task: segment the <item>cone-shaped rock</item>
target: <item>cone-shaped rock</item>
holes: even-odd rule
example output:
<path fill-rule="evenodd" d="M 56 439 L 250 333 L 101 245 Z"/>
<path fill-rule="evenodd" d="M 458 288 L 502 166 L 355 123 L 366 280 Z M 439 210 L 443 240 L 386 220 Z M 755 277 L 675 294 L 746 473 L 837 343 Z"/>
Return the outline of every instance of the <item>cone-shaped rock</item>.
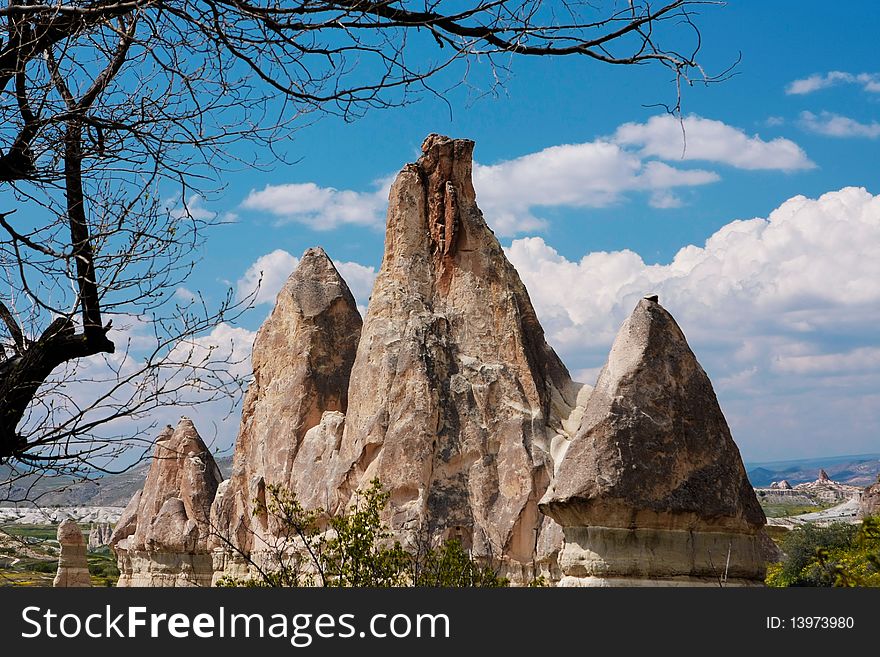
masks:
<path fill-rule="evenodd" d="M 297 492 L 302 501 L 334 510 L 348 503 L 353 492 L 377 477 L 390 493 L 390 523 L 404 539 L 426 529 L 435 538 L 457 537 L 476 554 L 502 560 L 513 578 L 528 577 L 533 560 L 547 557 L 561 542 L 561 530 L 538 512 L 537 504 L 553 473 L 551 451 L 567 439 L 566 429 L 581 386 L 572 383 L 564 365 L 547 343 L 525 287 L 477 208 L 471 177 L 473 142 L 432 135 L 425 140 L 419 161 L 402 168 L 390 191 L 383 262 L 372 293 L 353 370 L 343 437 L 317 465 L 311 457 L 311 474 Z M 331 417 L 319 435 L 333 435 L 339 420 Z"/>
<path fill-rule="evenodd" d="M 757 534 L 766 520 L 747 478 L 743 464 L 709 380 L 671 315 L 654 300 L 643 299 L 621 329 L 585 410 L 580 428 L 559 466 L 553 485 L 542 500 L 541 509 L 565 528 L 565 547 L 560 558 L 564 585 L 634 585 L 752 583 L 763 581 L 764 569 Z"/>
<path fill-rule="evenodd" d="M 57 573 L 53 581 L 53 587 L 90 587 L 91 583 L 86 554 L 86 547 L 81 530 L 74 520 L 66 519 L 58 526 L 57 538 L 60 545 L 60 553 Z"/>
<path fill-rule="evenodd" d="M 168 427 L 157 438 L 153 459 L 142 490 L 133 497 L 117 524 L 109 543 L 117 555 L 120 572 L 119 586 L 208 586 L 212 581 L 212 562 L 208 547 L 210 506 L 222 477 L 212 456 L 190 420 L 183 417 L 176 428 Z"/>
<path fill-rule="evenodd" d="M 295 488 L 294 461 L 306 432 L 319 424 L 325 411 L 345 412 L 351 370 L 363 322 L 351 292 L 325 252 L 321 248 L 308 249 L 278 295 L 274 309 L 257 333 L 252 354 L 254 380 L 246 392 L 230 481 L 224 484 L 212 510 L 212 523 L 221 533 L 212 540 L 212 546 L 218 549 L 218 570 L 230 570 L 223 554 L 248 554 L 266 548 L 272 533 L 265 516 L 254 516 L 254 499 L 265 499 L 267 485 L 277 484 L 291 490 Z M 308 486 L 320 487 L 321 481 L 309 481 Z"/>

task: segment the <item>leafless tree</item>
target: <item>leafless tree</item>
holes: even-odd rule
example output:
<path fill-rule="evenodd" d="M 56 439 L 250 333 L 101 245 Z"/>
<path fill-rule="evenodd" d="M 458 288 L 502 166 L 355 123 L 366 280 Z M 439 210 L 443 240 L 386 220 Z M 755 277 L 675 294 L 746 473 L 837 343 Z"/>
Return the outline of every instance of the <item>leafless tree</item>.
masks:
<path fill-rule="evenodd" d="M 191 204 L 196 194 L 218 189 L 221 171 L 271 165 L 293 129 L 327 112 L 351 121 L 370 109 L 391 107 L 465 83 L 489 90 L 501 83 L 515 57 L 581 57 L 612 65 L 654 64 L 671 72 L 677 104 L 681 84 L 712 81 L 696 61 L 701 39 L 693 17 L 707 2 L 680 0 L 656 4 L 645 1 L 429 0 L 1 0 L 0 5 L 0 409 L 0 462 L 17 466 L 24 475 L 35 469 L 101 467 L 130 445 L 131 435 L 113 435 L 120 418 L 146 418 L 158 407 L 213 399 L 235 390 L 241 382 L 218 352 L 200 347 L 199 335 L 240 310 L 231 295 L 211 308 L 199 298 L 182 302 L 172 294 L 190 272 L 208 228 L 222 220 Z M 135 344 L 125 324 L 147 325 L 153 334 L 151 347 Z"/>

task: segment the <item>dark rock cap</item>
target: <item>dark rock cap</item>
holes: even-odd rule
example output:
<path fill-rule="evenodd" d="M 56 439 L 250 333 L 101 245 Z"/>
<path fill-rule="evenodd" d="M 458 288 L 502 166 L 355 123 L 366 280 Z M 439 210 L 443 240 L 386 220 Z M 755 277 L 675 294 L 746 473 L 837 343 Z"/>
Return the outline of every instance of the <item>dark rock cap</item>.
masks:
<path fill-rule="evenodd" d="M 669 529 L 709 529 L 754 532 L 766 523 L 710 382 L 687 343 L 684 335 L 670 314 L 656 302 L 643 298 L 620 330 L 585 411 L 581 427 L 562 461 L 552 486 L 542 500 L 541 509 L 564 526 L 591 525 Z"/>

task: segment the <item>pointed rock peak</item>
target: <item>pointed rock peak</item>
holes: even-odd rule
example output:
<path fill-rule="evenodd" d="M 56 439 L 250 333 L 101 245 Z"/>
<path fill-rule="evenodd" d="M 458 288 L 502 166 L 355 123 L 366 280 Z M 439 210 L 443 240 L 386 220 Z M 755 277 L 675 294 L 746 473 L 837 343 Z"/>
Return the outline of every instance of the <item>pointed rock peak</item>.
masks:
<path fill-rule="evenodd" d="M 156 438 L 156 443 L 164 442 L 170 439 L 174 432 L 174 427 L 170 425 L 166 425 Z"/>
<path fill-rule="evenodd" d="M 363 321 L 351 291 L 323 249 L 312 248 L 307 250 L 279 293 L 273 311 L 257 332 L 252 352 L 253 380 L 245 396 L 230 481 L 212 507 L 214 526 L 223 528 L 224 537 L 218 537 L 216 547 L 234 547 L 247 554 L 253 545 L 266 544 L 262 539 L 275 540 L 267 526 L 254 515 L 255 492 L 260 485 L 278 484 L 293 490 L 297 478 L 294 464 L 304 435 L 319 423 L 326 411 L 346 412 L 349 382 Z M 317 482 L 305 483 L 315 488 Z"/>
<path fill-rule="evenodd" d="M 318 246 L 305 251 L 297 267 L 291 274 L 278 296 L 275 309 L 282 311 L 291 303 L 295 312 L 309 318 L 317 316 L 324 312 L 338 299 L 352 308 L 356 308 L 356 303 L 346 283 L 325 251 Z"/>
<path fill-rule="evenodd" d="M 652 526 L 663 529 L 708 528 L 753 532 L 766 521 L 746 476 L 745 470 L 710 382 L 672 316 L 656 302 L 643 298 L 620 330 L 585 411 L 582 424 L 566 454 L 553 485 L 542 501 L 542 509 L 565 526 L 598 524 L 611 527 Z"/>
<path fill-rule="evenodd" d="M 830 479 L 827 473 L 824 469 L 820 469 L 818 479 L 819 482 L 830 482 Z"/>
<path fill-rule="evenodd" d="M 463 205 L 474 203 L 475 193 L 472 182 L 472 158 L 474 142 L 470 140 L 455 139 L 431 133 L 422 144 L 422 155 L 417 163 L 423 177 L 427 206 L 427 219 L 435 255 L 441 258 L 451 255 L 456 249 Z"/>
<path fill-rule="evenodd" d="M 197 456 L 209 451 L 191 419 L 187 417 L 181 417 L 176 428 L 172 431 L 170 426 L 165 429 L 157 439 L 157 443 L 163 443 L 164 449 L 180 456 Z M 168 454 L 162 453 L 159 449 L 158 456 L 167 458 Z"/>

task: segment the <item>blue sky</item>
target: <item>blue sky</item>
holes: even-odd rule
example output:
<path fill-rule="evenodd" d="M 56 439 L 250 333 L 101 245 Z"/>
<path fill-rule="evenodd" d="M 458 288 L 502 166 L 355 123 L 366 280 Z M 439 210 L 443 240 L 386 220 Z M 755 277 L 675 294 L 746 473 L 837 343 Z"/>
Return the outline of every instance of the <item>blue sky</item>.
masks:
<path fill-rule="evenodd" d="M 204 258 L 181 295 L 197 290 L 216 301 L 230 286 L 245 293 L 262 272 L 264 282 L 257 305 L 234 332 L 224 326 L 212 337 L 246 344 L 271 308 L 273 296 L 306 247 L 322 245 L 338 264 L 362 305 L 382 254 L 385 190 L 389 177 L 416 157 L 421 140 L 431 131 L 475 140 L 477 201 L 523 277 L 552 343 L 575 376 L 592 384 L 618 327 L 640 295 L 654 290 L 678 320 L 712 380 L 745 460 L 754 461 L 880 451 L 880 197 L 877 163 L 880 144 L 880 70 L 875 59 L 880 13 L 871 3 L 854 3 L 839 13 L 823 2 L 783 2 L 707 7 L 702 15 L 703 63 L 709 73 L 719 73 L 743 55 L 730 79 L 707 87 L 698 83 L 683 92 L 687 146 L 682 159 L 681 126 L 652 104 L 675 98 L 669 72 L 655 67 L 615 68 L 573 58 L 516 60 L 501 95 L 480 98 L 463 88 L 448 95 L 448 104 L 430 97 L 405 108 L 373 112 L 350 124 L 328 117 L 299 131 L 286 149 L 296 164 L 225 174 L 223 193 L 195 202 L 203 211 L 234 216 L 236 222 L 214 230 L 205 246 Z M 218 446 L 231 445 L 237 427 L 234 418 L 221 426 Z M 212 422 L 211 409 L 191 412 L 198 424 Z"/>

